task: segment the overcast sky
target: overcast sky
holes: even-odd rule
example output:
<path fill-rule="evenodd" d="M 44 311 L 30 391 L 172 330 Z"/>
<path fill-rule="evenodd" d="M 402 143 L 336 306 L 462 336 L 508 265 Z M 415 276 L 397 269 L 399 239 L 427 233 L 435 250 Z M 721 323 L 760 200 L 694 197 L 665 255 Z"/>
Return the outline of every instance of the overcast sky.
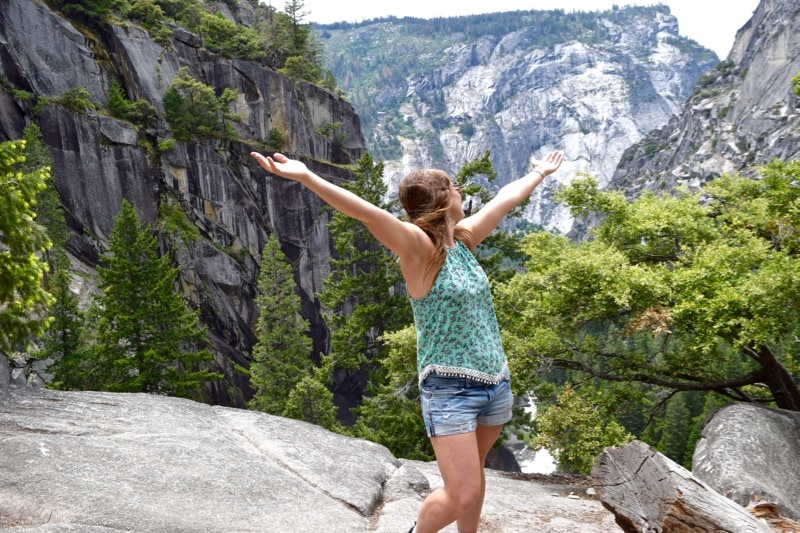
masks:
<path fill-rule="evenodd" d="M 460 0 L 373 0 L 366 2 L 347 0 L 304 0 L 305 8 L 309 13 L 306 22 L 329 23 L 344 21 L 353 22 L 388 16 L 425 18 L 455 16 L 493 12 L 539 9 L 556 9 L 588 11 L 609 9 L 615 4 L 621 7 L 628 5 L 654 5 L 658 3 L 669 5 L 673 15 L 677 17 L 681 34 L 716 52 L 720 59 L 725 59 L 732 48 L 736 32 L 748 21 L 760 0 L 664 0 L 660 2 L 652 0 Z M 286 0 L 261 0 L 283 10 Z"/>

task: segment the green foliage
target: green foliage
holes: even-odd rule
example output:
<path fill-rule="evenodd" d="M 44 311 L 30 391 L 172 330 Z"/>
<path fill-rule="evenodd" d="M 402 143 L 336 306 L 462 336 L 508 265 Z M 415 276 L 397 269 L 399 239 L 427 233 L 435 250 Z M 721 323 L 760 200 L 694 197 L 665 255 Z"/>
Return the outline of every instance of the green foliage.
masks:
<path fill-rule="evenodd" d="M 412 322 L 410 306 L 404 293 L 398 289 L 402 284 L 402 278 L 397 261 L 369 232 L 363 224 L 338 212 L 334 212 L 329 226 L 333 239 L 336 256 L 331 263 L 331 274 L 325 282 L 324 289 L 319 296 L 326 310 L 326 319 L 331 331 L 331 351 L 336 367 L 356 371 L 383 352 L 380 334 L 399 329 Z M 368 201 L 390 211 L 394 209 L 393 204 L 385 204 L 386 186 L 382 178 L 384 164 L 375 162 L 368 153 L 359 159 L 354 181 L 347 184 L 346 188 Z"/>
<path fill-rule="evenodd" d="M 524 262 L 526 256 L 520 252 L 520 241 L 522 232 L 509 232 L 502 229 L 494 232 L 481 243 L 476 250 L 477 259 L 491 281 L 496 282 L 508 280 Z M 496 179 L 497 173 L 490 160 L 490 151 L 486 150 L 480 157 L 465 162 L 459 171 L 454 177 L 454 181 L 461 189 L 462 199 L 465 204 L 464 211 L 467 216 L 477 211 L 491 199 L 491 194 L 484 184 L 490 184 Z M 506 216 L 507 220 L 519 218 L 527 202 L 526 202 Z"/>
<path fill-rule="evenodd" d="M 316 371 L 314 376 L 304 375 L 289 393 L 283 413 L 283 416 L 306 421 L 331 430 L 342 431 L 336 419 L 336 409 L 333 403 L 333 395 L 326 385 L 324 377 L 327 366 L 323 366 L 321 370 Z"/>
<path fill-rule="evenodd" d="M 164 10 L 153 0 L 134 0 L 130 5 L 128 12 L 128 16 L 130 19 L 140 23 L 144 28 L 152 32 L 160 29 L 165 19 Z"/>
<path fill-rule="evenodd" d="M 270 235 L 263 248 L 258 281 L 259 292 L 256 298 L 258 313 L 257 333 L 259 338 L 253 349 L 252 360 L 250 367 L 250 381 L 255 393 L 247 407 L 278 415 L 284 414 L 290 395 L 302 380 L 312 377 L 313 368 L 311 340 L 309 336 L 309 322 L 301 317 L 301 301 L 297 294 L 292 268 L 280 247 L 280 243 L 274 235 Z M 294 395 L 309 395 L 318 399 L 321 393 L 316 386 L 306 381 Z M 308 402 L 295 398 L 291 413 L 287 415 L 303 419 L 306 409 L 299 409 Z M 313 409 L 314 413 L 325 410 Z"/>
<path fill-rule="evenodd" d="M 42 349 L 35 355 L 41 359 L 53 358 L 54 362 L 50 369 L 53 373 L 53 381 L 47 386 L 63 390 L 85 390 L 90 384 L 87 379 L 89 368 L 85 356 L 87 344 L 87 336 L 84 313 L 80 310 L 77 297 L 70 289 L 71 276 L 69 270 L 69 261 L 58 260 L 51 269 L 48 285 L 56 301 L 50 310 L 51 324 L 41 337 Z M 65 255 L 58 257 L 66 259 Z"/>
<path fill-rule="evenodd" d="M 300 56 L 291 56 L 286 59 L 284 68 L 279 69 L 279 72 L 297 81 L 306 81 L 315 82 L 319 80 L 321 75 L 321 69 L 316 65 L 304 57 Z"/>
<path fill-rule="evenodd" d="M 387 356 L 381 361 L 384 379 L 355 411 L 358 416 L 356 424 L 351 428 L 352 435 L 385 445 L 397 457 L 420 460 L 431 460 L 435 457 L 426 434 L 422 418 L 416 368 L 416 330 L 412 324 L 398 331 L 385 334 L 382 338 L 388 349 Z"/>
<path fill-rule="evenodd" d="M 283 149 L 286 145 L 286 140 L 284 136 L 281 131 L 273 127 L 269 132 L 269 136 L 267 140 L 267 148 L 274 151 L 279 151 Z"/>
<path fill-rule="evenodd" d="M 229 88 L 225 89 L 221 95 L 217 98 L 213 88 L 192 77 L 189 73 L 187 67 L 181 67 L 164 95 L 164 104 L 166 117 L 172 128 L 175 138 L 182 141 L 189 141 L 204 137 L 217 137 L 228 138 L 232 137 L 233 133 L 227 121 L 232 117 L 228 111 L 230 104 L 236 99 L 237 93 Z"/>
<path fill-rule="evenodd" d="M 189 219 L 186 213 L 181 207 L 179 203 L 166 197 L 159 205 L 159 220 L 163 223 L 165 232 L 172 234 L 176 236 L 189 245 L 201 237 L 200 229 Z"/>
<path fill-rule="evenodd" d="M 567 385 L 558 397 L 556 404 L 548 408 L 542 413 L 537 415 L 536 422 L 538 434 L 533 445 L 546 448 L 557 459 L 559 472 L 589 474 L 596 456 L 606 447 L 624 444 L 634 439 L 631 435 L 607 413 L 601 412 L 591 392 L 584 391 L 580 393 Z"/>
<path fill-rule="evenodd" d="M 612 382 L 645 384 L 649 391 L 710 391 L 735 401 L 770 402 L 782 408 L 800 410 L 796 359 L 793 343 L 797 335 L 800 307 L 795 296 L 800 288 L 799 234 L 800 164 L 775 162 L 760 169 L 764 179 L 759 181 L 727 176 L 710 183 L 699 194 L 680 193 L 673 196 L 644 195 L 631 203 L 615 192 L 600 192 L 590 180 L 578 180 L 559 196 L 574 213 L 595 213 L 603 218 L 590 241 L 576 243 L 545 233 L 530 234 L 524 241 L 523 249 L 530 257 L 526 270 L 498 288 L 497 300 L 511 365 L 524 389 L 533 390 L 542 371 L 558 368 Z"/>
<path fill-rule="evenodd" d="M 115 11 L 124 4 L 124 0 L 49 0 L 49 4 L 71 18 L 83 22 L 93 24 L 101 23 Z"/>
<path fill-rule="evenodd" d="M 111 80 L 107 94 L 109 110 L 112 116 L 125 120 L 127 120 L 130 112 L 131 102 L 127 97 L 119 83 L 115 80 Z"/>
<path fill-rule="evenodd" d="M 53 301 L 48 310 L 49 325 L 40 337 L 41 349 L 35 353 L 36 357 L 43 359 L 52 358 L 56 363 L 53 368 L 55 384 L 50 385 L 65 388 L 83 388 L 77 383 L 80 373 L 69 368 L 73 364 L 80 364 L 82 350 L 84 346 L 84 317 L 79 308 L 77 296 L 70 289 L 70 262 L 65 249 L 68 231 L 62 206 L 51 176 L 48 176 L 44 187 L 38 194 L 35 208 L 37 221 L 45 228 L 53 243 L 52 247 L 45 254 L 49 268 L 44 280 L 45 287 L 53 297 Z M 30 124 L 24 131 L 26 161 L 23 166 L 26 171 L 52 166 L 52 159 L 44 144 L 38 125 Z"/>
<path fill-rule="evenodd" d="M 219 12 L 215 15 L 204 11 L 200 13 L 200 31 L 204 38 L 204 45 L 209 49 L 230 58 L 236 58 L 248 60 L 256 60 L 266 56 L 265 52 L 261 47 L 257 33 L 251 29 L 238 25 L 234 22 L 227 19 Z"/>
<path fill-rule="evenodd" d="M 57 101 L 66 108 L 78 113 L 84 114 L 90 111 L 98 108 L 97 103 L 93 102 L 90 94 L 86 88 L 82 87 L 76 87 L 66 90 Z"/>
<path fill-rule="evenodd" d="M 800 97 L 800 72 L 798 72 L 791 80 L 792 85 L 794 94 Z"/>
<path fill-rule="evenodd" d="M 173 138 L 171 139 L 166 139 L 159 141 L 158 146 L 158 150 L 163 153 L 173 150 L 175 148 L 177 141 Z"/>
<path fill-rule="evenodd" d="M 116 118 L 123 120 L 127 120 L 143 128 L 147 128 L 153 126 L 157 123 L 158 117 L 157 112 L 154 106 L 145 100 L 130 101 L 117 80 L 112 80 L 107 93 L 108 103 L 108 107 L 110 114 Z"/>
<path fill-rule="evenodd" d="M 54 299 L 43 286 L 43 276 L 48 268 L 41 256 L 50 248 L 51 243 L 45 230 L 35 219 L 35 209 L 37 197 L 47 186 L 50 174 L 49 167 L 25 169 L 25 151 L 27 140 L 0 142 L 0 350 L 11 351 L 31 337 L 39 334 L 48 324 L 47 309 Z"/>
<path fill-rule="evenodd" d="M 157 240 L 146 224 L 140 224 L 130 203 L 124 200 L 109 239 L 109 247 L 98 268 L 100 293 L 97 299 L 96 315 L 97 325 L 97 342 L 86 356 L 88 371 L 85 379 L 93 389 L 130 392 L 143 392 L 181 396 L 195 396 L 204 382 L 219 378 L 216 373 L 203 369 L 214 361 L 209 349 L 199 347 L 205 343 L 205 330 L 199 325 L 199 312 L 189 312 L 180 294 L 175 292 L 174 285 L 177 273 L 169 264 L 169 256 L 159 257 Z"/>

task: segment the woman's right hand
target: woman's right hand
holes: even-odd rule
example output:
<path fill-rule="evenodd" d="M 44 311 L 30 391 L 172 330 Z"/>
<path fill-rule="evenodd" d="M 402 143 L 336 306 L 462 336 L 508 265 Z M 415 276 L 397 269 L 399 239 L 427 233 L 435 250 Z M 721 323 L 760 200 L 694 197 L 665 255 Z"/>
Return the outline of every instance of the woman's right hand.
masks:
<path fill-rule="evenodd" d="M 310 175 L 310 172 L 305 164 L 300 161 L 290 159 L 280 153 L 276 153 L 271 157 L 266 157 L 257 152 L 251 152 L 251 156 L 266 170 L 271 173 L 287 179 L 302 182 Z"/>

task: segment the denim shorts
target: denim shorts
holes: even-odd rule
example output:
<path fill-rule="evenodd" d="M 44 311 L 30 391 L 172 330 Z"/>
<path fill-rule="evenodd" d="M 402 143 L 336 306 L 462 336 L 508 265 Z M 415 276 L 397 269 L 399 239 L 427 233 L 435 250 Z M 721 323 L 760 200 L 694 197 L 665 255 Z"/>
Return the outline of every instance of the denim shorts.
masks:
<path fill-rule="evenodd" d="M 441 376 L 432 374 L 426 377 L 420 386 L 422 413 L 428 437 L 453 435 L 475 431 L 478 424 L 486 426 L 503 425 L 512 418 L 512 403 L 513 399 L 508 378 L 497 384 L 487 384 L 470 378 Z"/>

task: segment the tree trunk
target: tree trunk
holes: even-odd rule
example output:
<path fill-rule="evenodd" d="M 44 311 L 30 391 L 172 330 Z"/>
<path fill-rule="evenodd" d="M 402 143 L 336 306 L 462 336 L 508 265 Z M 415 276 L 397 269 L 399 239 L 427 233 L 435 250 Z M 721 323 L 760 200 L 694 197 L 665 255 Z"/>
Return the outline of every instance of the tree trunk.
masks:
<path fill-rule="evenodd" d="M 614 513 L 618 525 L 627 533 L 771 533 L 771 529 L 766 523 L 753 517 L 741 506 L 716 492 L 685 469 L 642 442 L 635 441 L 625 446 L 607 449 L 596 458 L 592 474 L 595 489 L 604 506 Z"/>
<path fill-rule="evenodd" d="M 800 387 L 788 371 L 775 357 L 771 350 L 767 346 L 762 346 L 756 352 L 756 358 L 763 368 L 765 383 L 770 389 L 773 395 L 776 406 L 782 409 L 794 411 L 800 411 Z"/>

